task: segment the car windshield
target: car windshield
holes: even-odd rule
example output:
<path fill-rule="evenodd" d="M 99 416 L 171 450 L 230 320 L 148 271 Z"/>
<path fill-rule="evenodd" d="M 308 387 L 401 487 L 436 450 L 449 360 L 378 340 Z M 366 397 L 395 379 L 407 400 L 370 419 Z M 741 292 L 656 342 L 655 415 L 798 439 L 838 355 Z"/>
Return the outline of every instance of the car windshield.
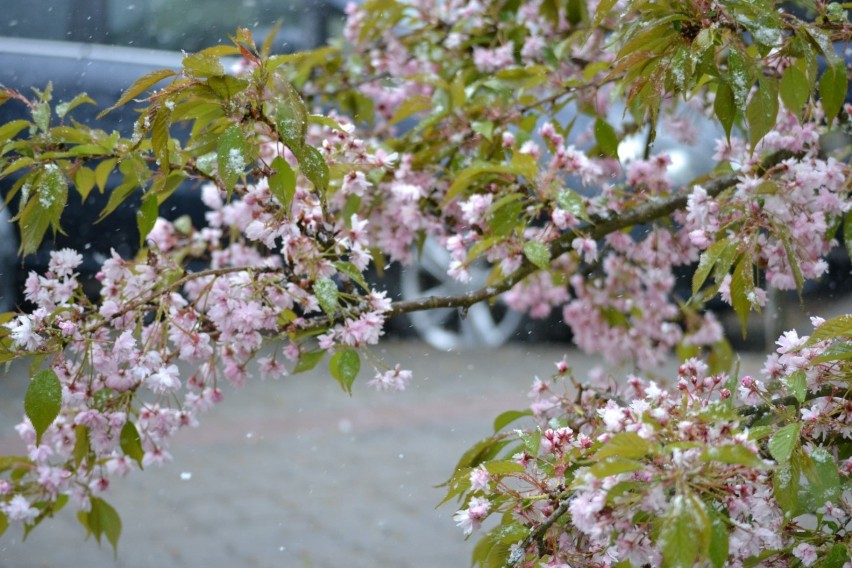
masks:
<path fill-rule="evenodd" d="M 336 0 L 195 0 L 35 0 L 4 4 L 4 22 L 0 24 L 0 36 L 69 41 L 173 50 L 195 51 L 227 41 L 227 37 L 238 27 L 248 27 L 259 41 L 268 35 L 276 21 L 283 23 L 273 45 L 275 52 L 296 51 L 321 45 L 342 26 L 342 3 Z"/>

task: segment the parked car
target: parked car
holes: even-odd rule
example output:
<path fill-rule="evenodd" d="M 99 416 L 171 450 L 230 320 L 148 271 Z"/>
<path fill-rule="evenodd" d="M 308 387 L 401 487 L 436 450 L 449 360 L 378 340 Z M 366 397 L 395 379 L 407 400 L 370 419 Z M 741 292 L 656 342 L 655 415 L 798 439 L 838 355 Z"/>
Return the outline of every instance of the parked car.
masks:
<path fill-rule="evenodd" d="M 125 105 L 97 120 L 97 113 L 115 102 L 129 85 L 145 74 L 156 69 L 180 67 L 183 56 L 179 49 L 195 50 L 222 42 L 238 25 L 254 28 L 259 38 L 268 33 L 277 19 L 283 22 L 272 46 L 279 51 L 292 51 L 321 46 L 342 22 L 342 3 L 329 2 L 254 0 L 233 11 L 233 3 L 220 0 L 138 0 L 130 4 L 111 0 L 47 0 L 30 3 L 17 3 L 4 7 L 5 26 L 0 27 L 0 84 L 28 95 L 51 84 L 53 103 L 68 101 L 84 91 L 99 106 L 83 105 L 74 109 L 74 119 L 109 132 L 116 130 L 129 137 L 137 116 L 132 105 Z M 109 197 L 94 190 L 83 203 L 77 196 L 71 196 L 62 217 L 62 225 L 75 230 L 46 239 L 39 251 L 20 260 L 17 256 L 19 241 L 16 228 L 9 222 L 9 209 L 0 208 L 0 313 L 19 305 L 26 273 L 46 271 L 50 250 L 69 246 L 83 253 L 82 275 L 90 280 L 113 248 L 124 257 L 133 256 L 138 248 L 136 212 L 140 199 L 131 197 L 103 221 L 96 222 Z M 203 224 L 204 208 L 195 189 L 187 185 L 176 192 L 159 213 L 169 219 L 188 213 L 196 224 Z M 15 119 L 30 119 L 27 108 L 14 100 L 0 106 L 0 125 Z M 0 195 L 5 199 L 13 180 L 7 179 L 0 186 Z"/>
<path fill-rule="evenodd" d="M 85 91 L 100 107 L 82 106 L 73 115 L 82 122 L 129 135 L 136 117 L 132 105 L 123 106 L 97 121 L 96 113 L 117 100 L 124 89 L 139 77 L 154 69 L 180 67 L 182 56 L 176 49 L 195 50 L 221 41 L 238 25 L 248 25 L 261 38 L 269 28 L 259 28 L 259 22 L 272 22 L 283 16 L 283 24 L 274 44 L 278 50 L 302 49 L 320 45 L 341 25 L 343 0 L 321 2 L 257 0 L 244 4 L 238 12 L 224 10 L 225 0 L 142 0 L 129 4 L 108 0 L 49 0 L 7 6 L 7 25 L 0 29 L 0 83 L 26 93 L 33 87 L 42 89 L 51 81 L 54 101 L 68 100 Z M 92 276 L 113 249 L 126 258 L 135 254 L 138 244 L 135 215 L 139 202 L 130 199 L 100 223 L 95 223 L 108 197 L 93 191 L 84 203 L 72 196 L 62 221 L 75 231 L 47 240 L 38 252 L 21 260 L 17 259 L 18 239 L 7 210 L 0 211 L 0 313 L 18 305 L 25 275 L 31 270 L 44 271 L 53 248 L 71 247 L 84 253 L 83 274 Z M 569 331 L 557 321 L 531 322 L 498 303 L 476 305 L 463 314 L 456 309 L 414 313 L 393 323 L 394 332 L 401 333 L 411 329 L 440 350 L 479 345 L 497 346 L 514 337 L 565 339 Z M 449 256 L 441 247 L 428 242 L 417 265 L 403 270 L 393 266 L 385 283 L 393 295 L 408 300 L 421 297 L 440 287 L 441 293 L 461 293 L 485 281 L 490 268 L 484 264 L 471 267 L 472 281 L 466 287 L 450 279 L 446 272 Z M 697 122 L 699 144 L 687 147 L 661 128 L 653 150 L 671 155 L 670 177 L 678 186 L 713 168 L 711 142 L 722 134 L 720 128 L 708 119 Z M 169 219 L 188 214 L 201 225 L 204 211 L 195 188 L 185 185 L 172 196 L 160 213 Z M 640 157 L 644 147 L 646 132 L 638 132 L 620 142 L 619 155 L 624 161 Z M 10 101 L 0 107 L 0 124 L 27 116 L 23 106 Z M 838 268 L 832 273 L 848 277 L 848 257 L 833 259 Z M 587 116 L 579 115 L 574 131 L 583 131 Z M 4 197 L 10 183 L 6 180 L 0 189 Z M 611 122 L 621 115 L 620 109 L 613 110 Z M 837 288 L 837 280 L 827 279 L 828 284 Z"/>

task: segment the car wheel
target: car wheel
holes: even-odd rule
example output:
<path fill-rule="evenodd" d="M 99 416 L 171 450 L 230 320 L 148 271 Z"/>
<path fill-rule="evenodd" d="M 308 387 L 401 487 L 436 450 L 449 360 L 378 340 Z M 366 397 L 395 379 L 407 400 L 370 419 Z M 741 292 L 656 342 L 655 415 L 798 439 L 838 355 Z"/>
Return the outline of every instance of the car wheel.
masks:
<path fill-rule="evenodd" d="M 502 345 L 519 329 L 524 316 L 511 310 L 498 299 L 492 304 L 481 302 L 470 307 L 465 314 L 459 309 L 437 309 L 409 313 L 408 317 L 414 329 L 422 339 L 437 349 L 446 350 L 484 346 L 495 347 Z M 471 281 L 465 284 L 454 280 L 446 273 L 451 259 L 449 253 L 434 240 L 426 239 L 418 264 L 403 269 L 400 279 L 402 299 L 406 301 L 432 296 L 456 296 L 484 286 L 491 267 L 485 261 L 474 263 L 469 269 Z"/>
<path fill-rule="evenodd" d="M 4 207 L 0 212 L 0 313 L 11 311 L 15 309 L 17 294 L 17 266 L 18 262 L 17 251 L 17 240 L 15 228 L 11 222 L 8 210 Z"/>

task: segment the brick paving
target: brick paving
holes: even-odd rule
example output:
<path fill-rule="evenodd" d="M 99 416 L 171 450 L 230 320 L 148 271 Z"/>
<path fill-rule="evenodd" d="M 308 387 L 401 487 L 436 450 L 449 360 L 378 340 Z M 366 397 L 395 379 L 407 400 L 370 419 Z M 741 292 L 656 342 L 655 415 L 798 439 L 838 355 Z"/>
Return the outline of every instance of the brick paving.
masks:
<path fill-rule="evenodd" d="M 84 533 L 70 509 L 36 529 L 23 544 L 20 531 L 12 527 L 0 540 L 0 568 L 118 567 L 123 568 L 217 567 L 335 568 L 339 567 L 448 568 L 468 566 L 474 540 L 466 541 L 452 522 L 453 504 L 434 509 L 444 494 L 433 487 L 448 477 L 462 451 L 489 433 L 492 419 L 503 410 L 524 407 L 533 375 L 548 376 L 565 351 L 562 347 L 518 344 L 491 351 L 441 354 L 416 342 L 387 342 L 376 350 L 388 363 L 401 362 L 416 373 L 409 390 L 399 394 L 377 393 L 365 386 L 367 376 L 362 374 L 350 399 L 322 369 L 276 382 L 250 382 L 242 391 L 226 391 L 226 401 L 201 419 L 201 427 L 180 432 L 172 445 L 173 463 L 114 481 L 106 497 L 122 515 L 124 526 L 116 560 L 110 546 L 83 541 Z M 20 447 L 11 427 L 21 416 L 26 370 L 21 364 L 0 377 L 0 454 L 13 452 Z M 588 367 L 593 360 L 574 353 L 569 358 L 577 370 Z"/>

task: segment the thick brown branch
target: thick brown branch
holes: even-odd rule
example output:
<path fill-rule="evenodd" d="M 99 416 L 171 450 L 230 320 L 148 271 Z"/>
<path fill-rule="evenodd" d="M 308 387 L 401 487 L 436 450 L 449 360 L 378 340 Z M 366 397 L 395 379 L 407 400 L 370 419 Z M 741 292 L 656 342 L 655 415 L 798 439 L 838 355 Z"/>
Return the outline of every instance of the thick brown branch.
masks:
<path fill-rule="evenodd" d="M 540 524 L 527 535 L 520 543 L 506 561 L 506 568 L 511 568 L 517 565 L 523 558 L 528 547 L 534 542 L 540 541 L 548 529 L 560 518 L 568 512 L 569 504 L 569 500 L 566 498 L 560 502 L 559 506 Z"/>
<path fill-rule="evenodd" d="M 747 419 L 745 425 L 749 427 L 756 423 L 758 420 L 778 407 L 796 405 L 802 403 L 793 395 L 771 400 L 769 403 L 744 407 L 738 409 L 738 414 Z M 805 402 L 819 398 L 832 396 L 845 399 L 850 397 L 850 390 L 844 392 L 839 387 L 829 385 L 823 387 L 816 391 L 807 393 L 803 402 Z"/>
<path fill-rule="evenodd" d="M 211 269 L 188 273 L 171 283 L 163 287 L 157 287 L 139 299 L 125 304 L 117 313 L 94 324 L 84 331 L 84 335 L 90 335 L 103 326 L 126 314 L 139 309 L 143 307 L 169 292 L 179 290 L 186 284 L 194 280 L 207 277 L 216 277 L 229 274 L 249 271 L 259 273 L 267 273 L 281 270 L 277 268 L 237 266 Z"/>
<path fill-rule="evenodd" d="M 665 217 L 686 206 L 689 194 L 684 190 L 667 198 L 651 201 L 610 219 L 596 218 L 576 231 L 587 235 L 591 238 L 598 240 L 616 231 Z M 415 311 L 439 308 L 468 307 L 478 302 L 489 299 L 509 290 L 519 282 L 539 269 L 525 258 L 522 265 L 514 272 L 498 283 L 475 290 L 459 296 L 443 297 L 428 297 L 411 301 L 395 302 L 389 315 L 397 315 Z M 737 184 L 738 174 L 728 174 L 709 181 L 703 187 L 712 198 Z M 565 233 L 550 244 L 551 258 L 556 258 L 571 250 L 571 245 L 576 233 Z M 767 170 L 793 155 L 788 152 L 782 151 L 768 157 L 764 162 L 759 173 Z"/>

